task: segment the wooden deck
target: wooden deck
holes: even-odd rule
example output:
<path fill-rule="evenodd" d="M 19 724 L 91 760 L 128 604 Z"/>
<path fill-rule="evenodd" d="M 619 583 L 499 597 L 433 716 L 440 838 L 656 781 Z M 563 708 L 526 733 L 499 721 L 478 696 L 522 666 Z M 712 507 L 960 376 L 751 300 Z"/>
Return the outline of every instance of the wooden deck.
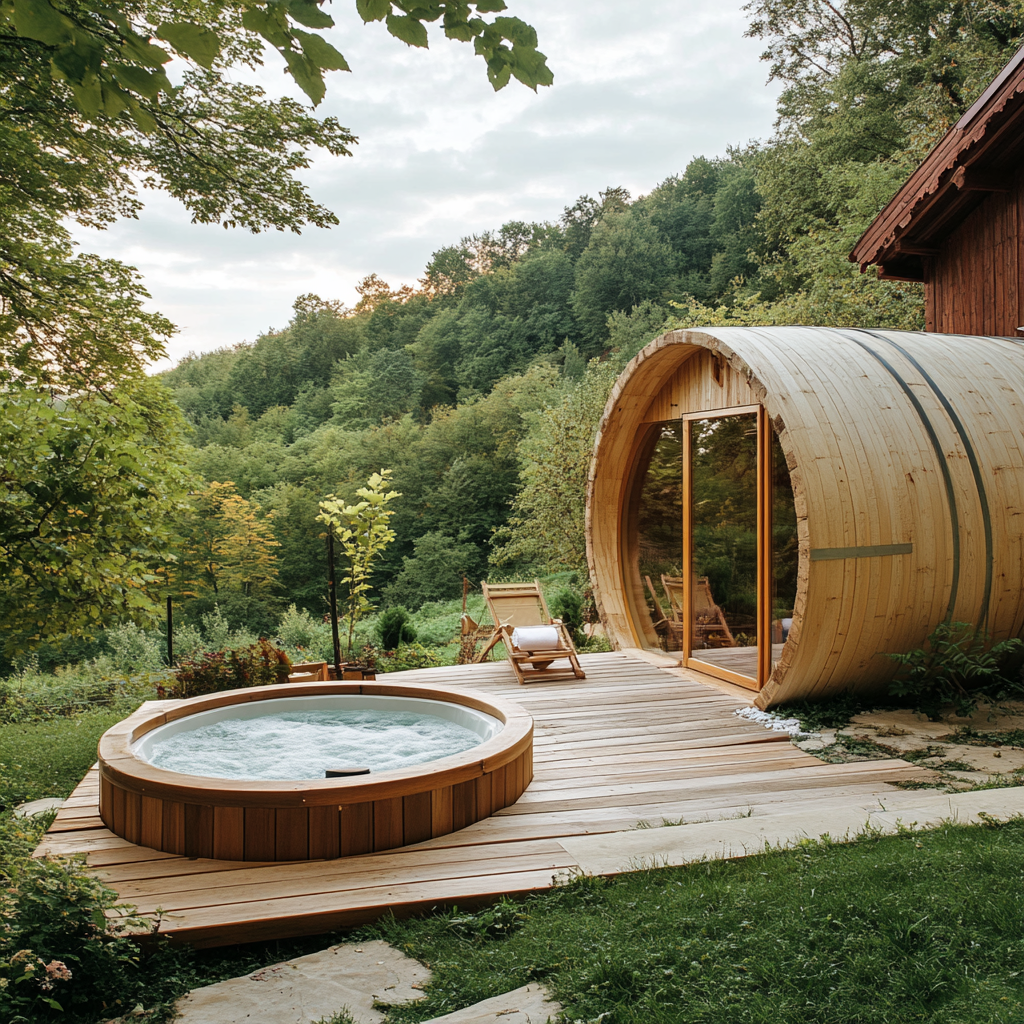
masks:
<path fill-rule="evenodd" d="M 535 779 L 517 803 L 457 833 L 388 852 L 334 860 L 265 864 L 187 858 L 136 846 L 111 834 L 98 818 L 96 770 L 91 771 L 60 812 L 36 855 L 84 854 L 92 871 L 142 914 L 158 919 L 158 933 L 201 947 L 319 933 L 372 920 L 388 910 L 404 915 L 438 905 L 470 905 L 501 894 L 542 890 L 579 869 L 559 838 L 632 829 L 639 824 L 716 819 L 769 805 L 780 810 L 824 806 L 885 790 L 890 782 L 924 777 L 924 772 L 898 760 L 829 765 L 793 747 L 788 737 L 737 718 L 732 712 L 744 702 L 702 682 L 694 672 L 665 670 L 618 653 L 583 656 L 587 679 L 517 686 L 506 662 L 393 674 L 395 682 L 464 686 L 502 695 L 521 703 L 535 718 Z"/>

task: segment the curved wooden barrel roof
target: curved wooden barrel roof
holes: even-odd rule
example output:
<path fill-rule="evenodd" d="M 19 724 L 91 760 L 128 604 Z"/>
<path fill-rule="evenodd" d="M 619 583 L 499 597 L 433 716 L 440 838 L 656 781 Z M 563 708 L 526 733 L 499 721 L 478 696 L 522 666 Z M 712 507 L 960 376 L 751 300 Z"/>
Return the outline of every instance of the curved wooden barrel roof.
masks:
<path fill-rule="evenodd" d="M 891 677 L 894 665 L 883 653 L 914 649 L 941 622 L 971 622 L 999 638 L 1019 635 L 1024 621 L 1024 343 L 1011 339 L 854 329 L 774 328 L 713 328 L 669 332 L 651 343 L 627 366 L 611 393 L 596 442 L 587 495 L 588 556 L 600 614 L 616 647 L 642 644 L 630 619 L 627 590 L 636 585 L 623 565 L 625 508 L 630 469 L 644 424 L 693 411 L 752 403 L 764 405 L 790 468 L 798 523 L 799 571 L 793 627 L 779 663 L 758 697 L 759 707 L 851 690 L 876 691 Z M 719 384 L 706 382 L 716 361 Z"/>

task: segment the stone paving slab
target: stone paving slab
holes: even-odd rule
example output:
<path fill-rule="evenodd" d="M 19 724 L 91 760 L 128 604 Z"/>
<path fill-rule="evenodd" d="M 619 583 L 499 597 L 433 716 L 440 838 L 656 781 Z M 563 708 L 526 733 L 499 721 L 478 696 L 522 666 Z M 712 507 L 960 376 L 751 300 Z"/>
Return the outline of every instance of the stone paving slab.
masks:
<path fill-rule="evenodd" d="M 42 798 L 21 804 L 14 808 L 13 813 L 15 817 L 28 817 L 33 815 L 47 812 L 51 810 L 58 810 L 63 807 L 66 801 L 58 798 Z"/>
<path fill-rule="evenodd" d="M 429 969 L 380 940 L 357 944 L 344 944 L 268 967 L 241 978 L 232 979 L 194 990 L 177 1002 L 175 1024 L 308 1024 L 330 1017 L 345 1007 L 357 1024 L 380 1024 L 385 1018 L 380 1006 L 396 1005 L 425 997 L 422 988 L 430 979 Z"/>
<path fill-rule="evenodd" d="M 932 794 L 925 791 L 888 794 L 875 810 L 849 805 L 806 811 L 715 821 L 597 835 L 565 838 L 559 841 L 586 874 L 615 874 L 644 868 L 678 866 L 706 859 L 730 859 L 762 852 L 766 846 L 786 848 L 827 837 L 840 842 L 870 827 L 891 835 L 903 828 L 935 827 L 947 819 L 967 823 L 983 821 L 985 814 L 1002 820 L 1024 813 L 1024 787 L 959 793 Z"/>
<path fill-rule="evenodd" d="M 544 1024 L 555 1019 L 562 1008 L 558 1002 L 554 1001 L 543 987 L 532 983 L 511 992 L 485 1000 L 474 1005 L 433 1019 L 425 1024 L 497 1024 Z"/>

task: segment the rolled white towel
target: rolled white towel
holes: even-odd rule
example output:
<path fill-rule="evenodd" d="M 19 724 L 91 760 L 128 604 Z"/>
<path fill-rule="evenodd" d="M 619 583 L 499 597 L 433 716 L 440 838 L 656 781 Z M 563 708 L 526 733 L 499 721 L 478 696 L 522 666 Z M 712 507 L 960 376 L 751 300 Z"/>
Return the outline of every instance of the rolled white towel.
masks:
<path fill-rule="evenodd" d="M 555 650 L 560 648 L 560 638 L 558 629 L 554 626 L 535 626 L 531 627 L 516 627 L 512 633 L 512 642 L 519 650 L 530 651 L 538 651 Z"/>

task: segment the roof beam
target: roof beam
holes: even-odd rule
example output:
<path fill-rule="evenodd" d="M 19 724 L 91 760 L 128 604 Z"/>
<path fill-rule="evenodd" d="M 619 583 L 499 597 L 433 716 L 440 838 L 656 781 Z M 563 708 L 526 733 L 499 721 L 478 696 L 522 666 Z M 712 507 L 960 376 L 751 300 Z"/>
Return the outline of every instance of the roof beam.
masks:
<path fill-rule="evenodd" d="M 1001 174 L 981 171 L 966 167 L 959 167 L 952 176 L 951 181 L 961 191 L 1007 192 L 1011 191 L 1011 183 L 1006 176 Z"/>

